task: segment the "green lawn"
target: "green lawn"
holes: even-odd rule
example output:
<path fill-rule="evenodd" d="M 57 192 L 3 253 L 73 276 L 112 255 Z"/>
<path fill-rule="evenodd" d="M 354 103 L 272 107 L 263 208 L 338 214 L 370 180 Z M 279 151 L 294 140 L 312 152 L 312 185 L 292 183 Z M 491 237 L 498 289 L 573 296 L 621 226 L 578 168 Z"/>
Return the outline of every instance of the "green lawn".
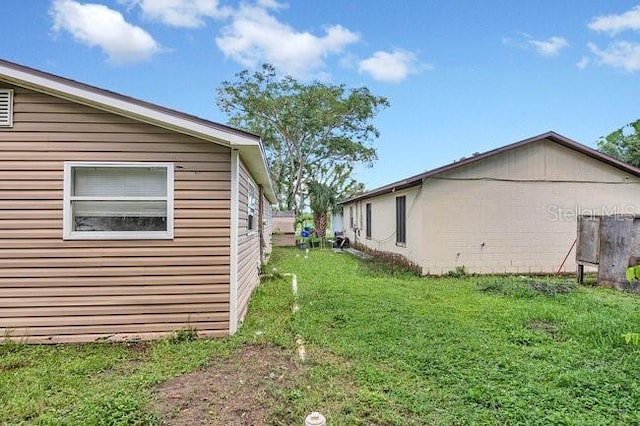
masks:
<path fill-rule="evenodd" d="M 285 425 L 300 424 L 309 411 L 320 410 L 332 425 L 513 424 L 640 424 L 640 346 L 626 344 L 622 334 L 640 331 L 640 296 L 591 287 L 575 287 L 561 280 L 506 277 L 420 278 L 328 250 L 312 250 L 308 257 L 296 250 L 275 251 L 270 265 L 280 272 L 298 274 L 300 312 L 292 313 L 291 277 L 266 279 L 252 298 L 250 313 L 237 336 L 227 339 L 175 342 L 164 340 L 145 347 L 130 345 L 29 346 L 14 344 L 0 346 L 0 424 L 153 424 L 158 419 L 145 408 L 155 384 L 206 365 L 212 357 L 227 356 L 235 347 L 257 342 L 280 346 L 294 355 L 298 336 L 305 340 L 307 359 L 296 378 L 272 389 L 271 423 Z"/>

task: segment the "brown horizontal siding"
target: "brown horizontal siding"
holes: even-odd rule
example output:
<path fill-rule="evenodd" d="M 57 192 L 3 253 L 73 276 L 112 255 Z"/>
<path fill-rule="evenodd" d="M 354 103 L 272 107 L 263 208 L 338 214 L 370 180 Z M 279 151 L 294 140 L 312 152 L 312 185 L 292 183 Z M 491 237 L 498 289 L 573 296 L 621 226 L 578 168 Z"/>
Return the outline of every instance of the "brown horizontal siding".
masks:
<path fill-rule="evenodd" d="M 183 328 L 185 321 L 184 317 L 176 317 L 177 322 L 169 323 L 154 323 L 146 324 L 142 323 L 126 324 L 117 324 L 86 326 L 45 326 L 34 329 L 11 329 L 12 334 L 26 334 L 32 337 L 36 337 L 40 340 L 48 341 L 48 336 L 55 336 L 51 340 L 56 339 L 56 343 L 66 336 L 62 333 L 70 333 L 83 336 L 94 336 L 83 341 L 91 341 L 110 336 L 116 333 L 120 334 L 133 333 L 137 334 L 155 332 L 159 338 L 162 334 L 165 334 L 164 329 L 168 327 L 175 329 Z M 229 324 L 219 315 L 199 318 L 198 323 L 202 325 L 204 329 L 223 333 L 214 333 L 218 335 L 224 335 Z M 69 337 L 72 337 L 67 334 L 65 341 L 70 341 Z M 131 317 L 123 317 L 123 319 L 129 321 Z M 211 322 L 206 322 L 205 319 L 211 319 Z M 146 316 L 145 320 L 151 319 Z"/>
<path fill-rule="evenodd" d="M 93 297 L 102 296 L 128 296 L 135 295 L 146 296 L 151 293 L 155 295 L 183 295 L 186 291 L 190 294 L 202 294 L 206 295 L 219 294 L 225 294 L 228 300 L 227 288 L 225 286 L 207 283 L 203 284 L 188 285 L 184 284 L 176 285 L 151 286 L 147 285 L 129 286 L 104 286 L 104 282 L 102 287 L 95 286 L 91 290 Z M 51 283 L 47 283 L 46 287 L 38 287 L 14 289 L 12 292 L 9 288 L 2 293 L 5 298 L 16 298 L 21 297 L 25 300 L 33 300 L 38 297 L 42 297 L 51 298 L 65 296 L 76 296 L 82 287 L 52 287 Z"/>
<path fill-rule="evenodd" d="M 178 199 L 174 200 L 174 204 L 177 212 L 181 210 L 188 209 L 222 209 L 226 211 L 230 210 L 230 199 L 225 198 L 220 200 L 202 199 L 193 200 L 187 199 Z"/>
<path fill-rule="evenodd" d="M 167 336 L 167 332 L 126 333 L 114 333 L 108 334 L 84 334 L 62 335 L 48 335 L 44 337 L 30 335 L 27 341 L 32 343 L 51 344 L 78 343 L 83 343 L 99 341 L 110 342 L 123 342 L 135 340 L 150 340 L 159 339 Z M 212 330 L 205 328 L 198 331 L 198 335 L 202 337 L 222 337 L 227 335 L 228 322 L 224 330 Z M 30 330 L 26 329 L 27 333 Z"/>
<path fill-rule="evenodd" d="M 43 317 L 33 317 L 31 321 L 33 327 L 29 328 L 29 333 L 37 334 L 38 331 L 36 327 L 49 326 L 90 326 L 121 325 L 140 324 L 144 325 L 155 324 L 160 324 L 169 322 L 187 324 L 197 324 L 198 321 L 227 321 L 228 317 L 228 313 L 221 311 L 212 311 L 204 313 L 178 312 L 166 313 L 140 313 L 115 315 L 110 313 L 106 315 L 70 315 Z M 23 327 L 21 324 L 21 318 L 6 318 L 6 323 L 9 328 L 8 332 L 14 335 L 13 330 L 18 327 Z"/>
<path fill-rule="evenodd" d="M 58 191 L 62 189 L 62 182 L 54 180 L 13 180 L 7 179 L 5 180 L 0 180 L 0 191 L 5 191 L 40 190 L 54 190 Z"/>
<path fill-rule="evenodd" d="M 64 143 L 85 142 L 126 143 L 144 144 L 169 142 L 168 147 L 174 147 L 179 143 L 194 144 L 194 139 L 188 136 L 177 135 L 167 142 L 166 133 L 143 134 L 139 133 L 134 134 L 130 133 L 105 133 L 83 132 L 75 132 L 72 134 L 64 132 L 48 134 L 34 131 L 34 132 L 7 133 L 0 132 L 0 142 L 11 142 L 9 143 L 24 142 L 28 143 L 35 142 L 49 142 L 53 143 L 60 142 Z M 217 152 L 224 153 L 227 148 L 220 146 L 212 146 L 211 152 Z M 185 148 L 188 150 L 194 150 L 198 149 L 198 145 Z M 209 143 L 201 141 L 195 141 L 205 146 Z M 83 147 L 83 150 L 89 150 L 91 147 Z"/>
<path fill-rule="evenodd" d="M 53 327 L 45 326 L 34 329 L 18 328 L 10 330 L 13 335 L 29 335 L 31 341 L 53 343 L 78 342 L 89 342 L 99 340 L 121 340 L 137 338 L 151 339 L 166 336 L 165 328 L 177 329 L 184 328 L 185 318 L 177 318 L 180 322 L 167 323 L 135 324 L 115 324 L 92 326 L 67 326 Z M 220 320 L 221 316 L 209 317 L 214 321 L 206 322 L 205 318 L 199 319 L 198 324 L 206 331 L 201 334 L 218 337 L 226 335 L 228 327 L 228 322 Z M 118 335 L 120 339 L 113 339 Z"/>
<path fill-rule="evenodd" d="M 127 258 L 136 257 L 153 257 L 162 259 L 164 257 L 173 257 L 176 248 L 174 246 L 164 247 L 152 246 L 154 247 L 121 247 L 116 250 L 102 247 L 74 248 L 66 246 L 54 251 L 48 249 L 34 248 L 10 249 L 4 248 L 0 248 L 0 262 L 13 258 L 18 259 L 25 259 L 34 258 L 38 259 L 57 258 L 69 258 L 79 260 L 84 257 L 91 258 L 96 258 L 123 257 Z M 194 246 L 188 246 L 181 248 L 180 252 L 182 256 L 190 256 L 213 257 L 219 258 L 228 256 L 228 248 L 225 246 L 216 247 L 206 246 L 202 247 Z"/>
<path fill-rule="evenodd" d="M 192 162 L 196 162 L 203 161 L 203 154 L 199 153 L 188 153 L 182 154 L 170 152 L 134 152 L 120 151 L 114 152 L 104 151 L 77 151 L 73 152 L 57 151 L 51 151 L 44 149 L 40 151 L 11 151 L 2 153 L 2 157 L 4 161 L 38 161 L 43 160 L 43 151 L 47 154 L 45 158 L 49 161 L 55 160 L 64 161 L 135 161 L 164 162 L 175 162 L 178 157 L 183 161 Z M 208 162 L 214 163 L 219 162 L 224 162 L 225 155 L 221 154 L 211 155 Z M 147 149 L 152 150 L 154 145 L 150 145 Z M 180 166 L 179 162 L 176 166 Z"/>
<path fill-rule="evenodd" d="M 246 315 L 250 297 L 253 291 L 258 284 L 258 265 L 259 253 L 254 244 L 246 244 L 246 246 L 239 248 L 243 254 L 240 258 L 238 268 L 239 272 L 238 277 L 239 288 L 238 289 L 238 311 L 241 319 Z"/>
<path fill-rule="evenodd" d="M 32 122 L 25 122 L 15 121 L 12 130 L 14 132 L 68 132 L 70 124 L 72 124 L 75 130 L 80 132 L 95 133 L 126 133 L 131 134 L 166 133 L 165 129 L 153 127 L 143 123 L 121 123 L 116 120 L 114 123 L 105 125 L 105 123 L 69 123 L 62 122 L 58 123 Z"/>
<path fill-rule="evenodd" d="M 14 87 L 15 91 L 14 128 L 0 129 L 0 333 L 7 332 L 14 336 L 27 336 L 33 342 L 93 341 L 97 339 L 154 338 L 188 326 L 195 326 L 204 335 L 225 335 L 229 330 L 230 153 L 228 148 L 179 134 L 85 106 Z M 62 240 L 63 194 L 63 166 L 65 161 L 170 162 L 174 164 L 174 240 Z"/>
<path fill-rule="evenodd" d="M 68 311 L 63 309 L 68 306 L 73 308 L 69 313 L 73 315 L 83 315 L 101 312 L 110 313 L 129 311 L 132 305 L 136 307 L 145 306 L 141 309 L 162 309 L 161 306 L 170 311 L 174 306 L 178 306 L 182 309 L 193 301 L 193 294 L 174 294 L 170 295 L 156 294 L 147 294 L 143 295 L 129 295 L 123 296 L 119 295 L 101 296 L 94 295 L 90 298 L 78 296 L 34 297 L 28 298 L 4 297 L 0 298 L 0 314 L 4 316 L 22 316 L 25 312 L 29 314 L 32 307 L 40 307 L 34 316 L 48 316 L 48 312 Z M 219 304 L 228 305 L 228 300 L 224 294 L 198 294 L 198 299 L 201 304 Z"/>
<path fill-rule="evenodd" d="M 38 324 L 57 325 L 68 325 L 75 318 L 79 317 L 110 316 L 166 314 L 190 314 L 196 311 L 212 313 L 217 312 L 228 312 L 228 303 L 203 303 L 199 304 L 189 303 L 168 303 L 166 304 L 149 304 L 129 305 L 115 304 L 107 306 L 85 306 L 81 305 L 40 307 L 36 311 L 32 307 L 26 308 L 0 308 L 0 314 L 8 326 L 12 328 L 20 324 L 22 318 L 31 318 L 31 322 Z M 122 323 L 116 317 L 112 323 Z M 83 324 L 81 321 L 74 324 Z"/>
<path fill-rule="evenodd" d="M 254 219 L 256 229 L 250 232 L 247 230 L 247 211 L 248 191 L 249 181 L 254 185 L 256 198 L 259 194 L 258 187 L 253 180 L 244 164 L 240 161 L 239 198 L 238 267 L 238 298 L 237 302 L 239 319 L 242 320 L 247 312 L 249 300 L 252 293 L 259 283 L 258 267 L 260 264 L 258 224 L 259 214 L 258 210 L 259 204 L 256 205 L 256 214 Z"/>
<path fill-rule="evenodd" d="M 53 239 L 62 238 L 62 228 L 36 229 L 38 224 L 34 224 L 30 229 L 5 229 L 1 231 L 2 238 L 11 239 L 36 239 L 49 238 Z M 214 237 L 229 237 L 229 229 L 221 228 L 176 228 L 174 232 L 176 238 Z M 107 242 L 102 244 L 108 245 Z M 1 230 L 3 225 L 0 225 Z M 26 225 L 31 226 L 28 223 Z"/>
<path fill-rule="evenodd" d="M 32 181 L 45 180 L 43 181 L 55 180 L 59 178 L 58 172 L 54 171 L 0 171 L 0 181 L 9 180 L 25 180 Z"/>
<path fill-rule="evenodd" d="M 40 103 L 50 105 L 60 104 L 71 105 L 76 105 L 88 108 L 83 105 L 70 102 L 66 100 L 50 96 L 45 94 L 9 85 L 6 87 L 14 89 L 15 93 L 20 95 L 20 102 L 16 102 L 15 106 L 17 107 L 21 104 Z"/>
<path fill-rule="evenodd" d="M 230 242 L 229 236 L 225 237 L 204 237 L 176 238 L 173 240 L 125 240 L 103 241 L 99 248 L 106 248 L 119 254 L 119 248 L 141 247 L 143 248 L 156 247 L 169 247 L 173 248 L 184 247 L 228 247 Z M 60 242 L 60 234 L 52 238 L 48 239 L 7 239 L 2 235 L 0 235 L 0 246 L 4 248 L 31 248 L 36 247 L 46 249 L 58 249 L 62 248 Z M 64 248 L 92 248 L 96 247 L 96 242 L 88 240 L 71 240 L 64 243 Z"/>
<path fill-rule="evenodd" d="M 112 256 L 65 258 L 55 257 L 37 258 L 18 258 L 0 259 L 0 275 L 2 270 L 9 270 L 12 268 L 79 268 L 116 267 L 120 266 L 129 267 L 182 266 L 189 266 L 200 265 L 205 266 L 216 265 L 229 265 L 229 259 L 227 255 L 213 256 L 186 256 L 182 254 L 179 256 L 172 255 L 163 257 L 157 256 L 139 256 L 141 257 L 128 256 L 118 257 Z"/>
<path fill-rule="evenodd" d="M 78 279 L 82 277 L 113 276 L 111 277 L 124 276 L 134 276 L 167 275 L 176 276 L 176 283 L 180 280 L 178 276 L 182 275 L 195 274 L 217 275 L 218 274 L 225 275 L 229 273 L 229 268 L 225 265 L 210 266 L 194 265 L 178 265 L 176 266 L 140 266 L 118 267 L 45 267 L 23 268 L 4 268 L 0 269 L 0 278 L 16 278 L 23 277 L 27 278 L 48 277 L 63 277 L 71 279 Z"/>
<path fill-rule="evenodd" d="M 0 277 L 0 286 L 6 287 L 3 291 L 10 292 L 14 290 L 19 292 L 23 289 L 34 287 L 44 289 L 50 286 L 51 288 L 64 287 L 91 287 L 90 291 L 93 294 L 97 287 L 102 287 L 117 286 L 125 291 L 136 286 L 152 286 L 175 285 L 175 278 L 171 275 L 142 275 L 138 276 L 130 275 L 125 275 L 121 276 L 92 276 L 70 281 L 64 277 L 14 277 L 4 278 Z M 224 290 L 227 290 L 228 279 L 221 274 L 212 274 L 190 275 L 183 274 L 179 285 L 214 284 L 218 284 L 225 285 Z"/>
<path fill-rule="evenodd" d="M 84 152 L 123 152 L 136 151 L 143 152 L 152 148 L 157 152 L 168 153 L 208 153 L 206 147 L 205 143 L 198 144 L 178 143 L 180 142 L 164 144 L 160 141 L 141 143 L 138 138 L 132 138 L 132 140 L 126 140 L 118 142 L 107 137 L 108 141 L 96 141 L 101 144 L 89 144 L 85 141 L 69 142 L 70 141 L 54 142 L 49 140 L 45 141 L 3 141 L 0 145 L 0 154 L 11 151 L 19 151 L 36 152 L 46 150 L 53 152 L 66 152 L 73 151 L 81 153 Z M 157 146 L 151 147 L 150 143 L 161 143 Z"/>
<path fill-rule="evenodd" d="M 125 124 L 140 125 L 129 118 L 114 116 L 113 114 L 96 112 L 90 110 L 86 111 L 48 111 L 32 112 L 14 111 L 14 122 L 19 123 L 84 123 L 115 124 Z"/>
<path fill-rule="evenodd" d="M 18 160 L 6 161 L 4 156 L 0 156 L 0 171 L 4 172 L 11 171 L 29 171 L 33 170 L 38 172 L 47 171 L 60 171 L 63 167 L 63 161 L 48 161 L 49 157 L 41 154 L 39 159 L 27 162 Z M 173 162 L 176 168 L 175 172 L 190 172 L 196 175 L 203 172 L 210 172 L 229 171 L 231 167 L 227 164 L 220 161 L 180 161 L 180 155 L 175 155 L 169 160 L 161 160 L 164 161 L 169 161 Z M 99 161 L 91 155 L 84 154 L 85 158 L 79 160 L 73 159 L 75 161 Z M 119 159 L 107 160 L 109 161 L 145 161 L 138 159 L 128 158 L 124 160 Z M 0 128 L 0 135 L 4 129 Z"/>

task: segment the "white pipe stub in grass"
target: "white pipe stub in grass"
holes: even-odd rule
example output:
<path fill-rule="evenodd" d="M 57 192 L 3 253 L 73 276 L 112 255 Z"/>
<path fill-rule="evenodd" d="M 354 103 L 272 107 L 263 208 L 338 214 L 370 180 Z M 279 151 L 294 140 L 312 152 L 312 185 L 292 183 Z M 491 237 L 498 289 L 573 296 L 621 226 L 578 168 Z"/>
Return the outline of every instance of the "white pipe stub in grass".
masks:
<path fill-rule="evenodd" d="M 304 341 L 302 337 L 298 335 L 297 338 L 296 343 L 298 346 L 298 354 L 300 361 L 305 361 L 306 357 L 306 350 L 304 346 Z"/>
<path fill-rule="evenodd" d="M 306 426 L 326 426 L 326 420 L 324 416 L 320 413 L 318 412 L 311 412 L 306 418 L 304 424 Z"/>
<path fill-rule="evenodd" d="M 296 274 L 290 273 L 286 273 L 285 276 L 291 276 L 292 278 L 291 289 L 292 287 L 292 293 L 294 297 L 294 303 L 292 307 L 292 311 L 293 313 L 297 313 L 298 312 L 300 308 L 297 299 L 298 289 L 297 278 Z"/>

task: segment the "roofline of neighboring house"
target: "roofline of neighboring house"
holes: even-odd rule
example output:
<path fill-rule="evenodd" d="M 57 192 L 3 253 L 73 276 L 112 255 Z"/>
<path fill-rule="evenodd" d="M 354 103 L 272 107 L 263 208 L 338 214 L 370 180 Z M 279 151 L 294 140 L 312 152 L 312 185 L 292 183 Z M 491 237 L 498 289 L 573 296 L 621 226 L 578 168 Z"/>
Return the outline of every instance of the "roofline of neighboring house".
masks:
<path fill-rule="evenodd" d="M 337 204 L 345 204 L 356 201 L 421 185 L 424 180 L 442 173 L 448 172 L 505 152 L 542 140 L 547 139 L 586 155 L 592 158 L 631 174 L 636 177 L 640 177 L 640 169 L 558 134 L 552 131 L 536 136 L 529 138 L 492 150 L 442 166 L 402 180 L 391 183 L 341 201 Z"/>
<path fill-rule="evenodd" d="M 273 203 L 277 201 L 270 176 L 263 144 L 259 136 L 228 126 L 168 108 L 62 77 L 12 62 L 0 59 L 0 80 L 16 86 L 32 90 L 85 105 L 169 130 L 238 150 L 259 184 L 263 186 L 267 198 Z"/>

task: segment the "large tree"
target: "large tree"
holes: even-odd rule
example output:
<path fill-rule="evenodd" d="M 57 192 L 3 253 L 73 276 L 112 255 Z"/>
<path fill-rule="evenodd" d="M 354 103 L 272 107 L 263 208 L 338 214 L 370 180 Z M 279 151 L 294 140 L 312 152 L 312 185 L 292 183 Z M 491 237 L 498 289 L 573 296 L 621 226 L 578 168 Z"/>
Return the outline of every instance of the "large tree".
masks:
<path fill-rule="evenodd" d="M 636 167 L 640 167 L 640 119 L 621 128 L 598 140 L 598 149 L 604 153 L 610 155 Z"/>
<path fill-rule="evenodd" d="M 380 134 L 371 122 L 380 109 L 389 105 L 387 98 L 373 96 L 367 88 L 348 89 L 343 85 L 334 85 L 317 81 L 305 84 L 289 76 L 280 77 L 273 66 L 266 64 L 252 74 L 246 70 L 236 74 L 236 81 L 224 81 L 217 91 L 217 106 L 228 115 L 230 124 L 260 135 L 263 139 L 280 209 L 301 211 L 308 197 L 307 182 L 319 182 L 330 186 L 339 196 L 357 191 L 361 186 L 352 177 L 353 167 L 358 164 L 370 165 L 377 159 L 376 150 L 370 144 Z"/>

